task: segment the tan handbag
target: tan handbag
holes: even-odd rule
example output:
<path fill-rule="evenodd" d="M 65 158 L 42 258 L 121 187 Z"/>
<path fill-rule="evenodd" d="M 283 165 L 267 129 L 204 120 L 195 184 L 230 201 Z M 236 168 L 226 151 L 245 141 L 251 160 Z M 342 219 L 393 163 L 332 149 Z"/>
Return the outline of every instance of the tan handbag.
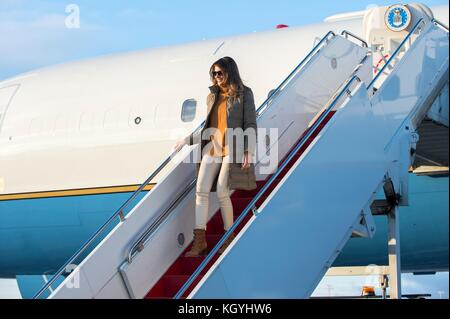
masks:
<path fill-rule="evenodd" d="M 251 163 L 249 168 L 245 169 L 242 169 L 242 164 L 238 163 L 230 164 L 229 171 L 229 185 L 230 189 L 249 190 L 253 190 L 257 188 L 255 173 L 255 166 Z"/>

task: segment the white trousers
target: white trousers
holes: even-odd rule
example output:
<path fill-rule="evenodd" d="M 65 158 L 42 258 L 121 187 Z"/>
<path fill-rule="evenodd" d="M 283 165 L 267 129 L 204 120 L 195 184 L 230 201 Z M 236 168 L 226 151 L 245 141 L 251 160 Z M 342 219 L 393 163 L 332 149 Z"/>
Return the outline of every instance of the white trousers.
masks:
<path fill-rule="evenodd" d="M 199 170 L 196 187 L 196 207 L 195 209 L 196 229 L 206 229 L 208 215 L 209 201 L 209 195 L 217 173 L 219 173 L 216 190 L 220 206 L 225 232 L 233 225 L 233 210 L 228 183 L 228 178 L 229 156 L 210 156 L 209 154 L 205 154 L 202 159 Z"/>

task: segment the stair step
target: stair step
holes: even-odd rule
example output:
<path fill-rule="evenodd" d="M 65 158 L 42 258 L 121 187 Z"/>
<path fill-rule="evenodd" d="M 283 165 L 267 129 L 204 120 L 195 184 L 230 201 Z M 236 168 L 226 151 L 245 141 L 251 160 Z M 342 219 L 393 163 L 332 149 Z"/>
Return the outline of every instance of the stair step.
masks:
<path fill-rule="evenodd" d="M 195 271 L 205 258 L 206 257 L 200 256 L 202 257 L 186 257 L 183 255 L 182 257 L 178 258 L 175 262 L 167 271 L 165 275 L 190 275 Z M 207 271 L 205 270 L 201 272 L 203 274 Z"/>
<path fill-rule="evenodd" d="M 233 193 L 232 197 L 232 201 L 233 199 L 244 198 L 254 198 L 266 183 L 266 179 L 265 181 L 258 181 L 256 182 L 257 186 L 257 188 L 253 190 L 249 191 L 237 190 Z M 281 179 L 281 177 L 277 177 L 276 179 L 275 177 L 274 183 L 278 183 Z"/>
<path fill-rule="evenodd" d="M 190 275 L 164 275 L 158 282 L 150 291 L 146 296 L 145 299 L 164 298 L 173 298 L 176 294 L 181 288 L 188 279 L 189 279 Z M 195 287 L 199 281 L 203 278 L 203 275 L 199 275 L 195 280 L 192 287 Z"/>
<path fill-rule="evenodd" d="M 213 235 L 211 234 L 223 235 L 224 233 L 223 222 L 220 210 L 219 208 L 214 215 L 210 220 L 207 225 L 207 233 Z M 232 199 L 234 218 L 236 220 L 251 201 L 254 197 L 246 197 L 244 198 L 236 198 Z M 257 206 L 261 205 L 267 197 L 267 195 L 263 195 L 256 203 L 256 207 Z"/>
<path fill-rule="evenodd" d="M 209 249 L 213 247 L 218 243 L 222 236 L 221 235 L 213 234 L 208 234 L 208 232 L 206 232 L 206 238 L 207 244 Z"/>
<path fill-rule="evenodd" d="M 213 234 L 219 235 L 224 234 L 224 227 L 222 219 L 220 212 L 214 215 L 208 223 L 207 226 L 207 233 L 212 235 Z"/>

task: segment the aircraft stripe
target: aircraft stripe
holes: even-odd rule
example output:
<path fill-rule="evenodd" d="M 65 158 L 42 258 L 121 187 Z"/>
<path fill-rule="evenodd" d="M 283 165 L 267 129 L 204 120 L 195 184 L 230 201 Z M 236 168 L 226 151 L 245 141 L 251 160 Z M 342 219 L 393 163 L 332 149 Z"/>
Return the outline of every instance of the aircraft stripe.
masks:
<path fill-rule="evenodd" d="M 27 199 L 51 198 L 56 197 L 81 196 L 86 195 L 98 195 L 116 193 L 133 192 L 137 190 L 140 185 L 124 185 L 122 186 L 118 186 L 100 187 L 92 188 L 74 189 L 66 190 L 44 191 L 23 193 L 9 194 L 0 195 L 0 201 Z M 157 183 L 147 185 L 144 189 L 146 191 L 151 190 Z"/>

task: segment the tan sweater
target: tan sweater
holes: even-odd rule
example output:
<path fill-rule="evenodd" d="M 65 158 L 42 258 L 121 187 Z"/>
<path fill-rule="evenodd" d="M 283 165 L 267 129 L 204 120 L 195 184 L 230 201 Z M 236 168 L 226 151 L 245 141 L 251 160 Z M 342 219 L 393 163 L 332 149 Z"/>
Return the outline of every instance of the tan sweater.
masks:
<path fill-rule="evenodd" d="M 218 96 L 218 100 L 211 112 L 210 119 L 210 128 L 217 128 L 215 135 L 211 135 L 210 138 L 213 146 L 210 151 L 210 156 L 220 156 L 225 157 L 228 153 L 228 147 L 225 142 L 225 133 L 227 126 L 226 98 L 226 94 L 222 92 Z"/>

